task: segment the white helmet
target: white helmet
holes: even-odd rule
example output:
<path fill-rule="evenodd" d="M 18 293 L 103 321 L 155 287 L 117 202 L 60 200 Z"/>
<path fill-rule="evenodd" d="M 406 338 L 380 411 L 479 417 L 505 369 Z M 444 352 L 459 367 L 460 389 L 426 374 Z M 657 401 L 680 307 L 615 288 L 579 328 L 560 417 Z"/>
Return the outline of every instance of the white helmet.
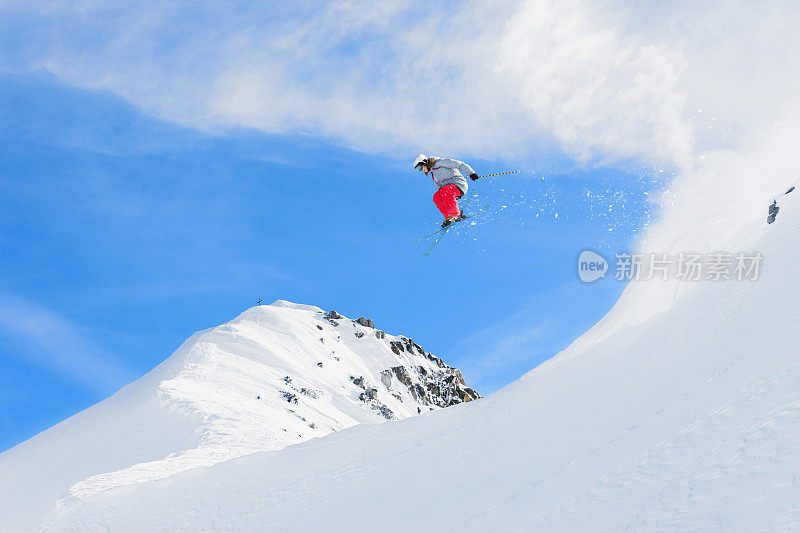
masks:
<path fill-rule="evenodd" d="M 417 170 L 421 170 L 421 166 L 423 165 L 427 165 L 428 163 L 428 158 L 429 157 L 424 154 L 418 154 L 414 159 L 412 163 L 413 167 Z"/>

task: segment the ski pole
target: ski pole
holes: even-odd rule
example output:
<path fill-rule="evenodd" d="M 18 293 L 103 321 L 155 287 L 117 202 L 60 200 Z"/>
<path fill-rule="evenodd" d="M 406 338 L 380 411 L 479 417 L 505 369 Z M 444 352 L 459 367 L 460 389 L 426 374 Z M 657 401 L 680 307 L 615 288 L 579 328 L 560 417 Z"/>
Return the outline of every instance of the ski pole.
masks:
<path fill-rule="evenodd" d="M 517 173 L 521 172 L 517 170 L 518 171 L 511 171 L 499 173 L 492 174 L 486 175 L 478 176 L 478 178 L 490 177 Z"/>

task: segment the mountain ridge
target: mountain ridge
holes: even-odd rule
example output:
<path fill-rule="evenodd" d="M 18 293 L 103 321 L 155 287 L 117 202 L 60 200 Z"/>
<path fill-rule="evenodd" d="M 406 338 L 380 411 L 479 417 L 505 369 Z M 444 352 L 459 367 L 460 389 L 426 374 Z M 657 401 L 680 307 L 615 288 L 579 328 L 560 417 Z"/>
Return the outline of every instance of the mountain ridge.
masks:
<path fill-rule="evenodd" d="M 162 480 L 181 472 L 264 451 L 273 451 L 356 425 L 398 420 L 481 397 L 465 383 L 459 370 L 449 366 L 408 337 L 384 333 L 363 316 L 356 320 L 312 306 L 279 300 L 272 304 L 252 307 L 225 324 L 195 333 L 161 364 L 115 394 L 0 455 L 1 499 L 18 514 L 28 506 L 30 514 L 42 513 L 54 505 L 56 511 L 95 494 L 118 487 Z M 13 482 L 31 477 L 31 472 L 45 480 L 41 495 L 27 501 L 12 488 Z M 19 524 L 22 531 L 34 524 Z"/>

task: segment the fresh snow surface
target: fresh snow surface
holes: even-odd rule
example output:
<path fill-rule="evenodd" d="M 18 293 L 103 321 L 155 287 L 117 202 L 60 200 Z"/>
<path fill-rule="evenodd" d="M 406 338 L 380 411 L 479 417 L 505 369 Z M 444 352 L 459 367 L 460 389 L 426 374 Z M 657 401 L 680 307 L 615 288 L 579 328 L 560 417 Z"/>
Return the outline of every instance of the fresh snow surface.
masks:
<path fill-rule="evenodd" d="M 431 376 L 442 370 L 435 358 L 407 349 L 392 351 L 390 342 L 410 343 L 407 338 L 385 334 L 346 318 L 328 320 L 317 307 L 279 300 L 271 305 L 251 308 L 229 323 L 193 335 L 172 356 L 148 374 L 107 399 L 0 455 L 0 515 L 3 519 L 2 531 L 34 531 L 49 514 L 53 516 L 105 491 L 164 480 L 175 474 L 258 452 L 276 450 L 358 424 L 385 422 L 387 418 L 375 407 L 386 406 L 395 420 L 441 408 L 417 400 L 407 387 L 385 375 L 385 370 L 402 365 L 414 380 L 415 369 L 424 368 Z M 373 386 L 378 391 L 376 400 L 358 398 Z M 364 378 L 361 388 L 351 378 Z"/>

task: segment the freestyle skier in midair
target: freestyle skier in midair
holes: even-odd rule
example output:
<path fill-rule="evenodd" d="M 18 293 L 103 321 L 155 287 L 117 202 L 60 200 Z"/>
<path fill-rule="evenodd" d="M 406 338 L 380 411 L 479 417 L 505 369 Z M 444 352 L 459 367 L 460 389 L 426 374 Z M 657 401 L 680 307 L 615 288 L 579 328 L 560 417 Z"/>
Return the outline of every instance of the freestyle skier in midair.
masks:
<path fill-rule="evenodd" d="M 442 224 L 443 229 L 458 220 L 465 218 L 464 212 L 459 209 L 457 200 L 466 194 L 468 189 L 468 183 L 464 175 L 468 176 L 472 181 L 476 180 L 479 176 L 468 164 L 451 158 L 431 157 L 419 153 L 414 159 L 412 163 L 415 169 L 430 175 L 438 190 L 433 196 L 434 202 L 445 218 Z"/>

